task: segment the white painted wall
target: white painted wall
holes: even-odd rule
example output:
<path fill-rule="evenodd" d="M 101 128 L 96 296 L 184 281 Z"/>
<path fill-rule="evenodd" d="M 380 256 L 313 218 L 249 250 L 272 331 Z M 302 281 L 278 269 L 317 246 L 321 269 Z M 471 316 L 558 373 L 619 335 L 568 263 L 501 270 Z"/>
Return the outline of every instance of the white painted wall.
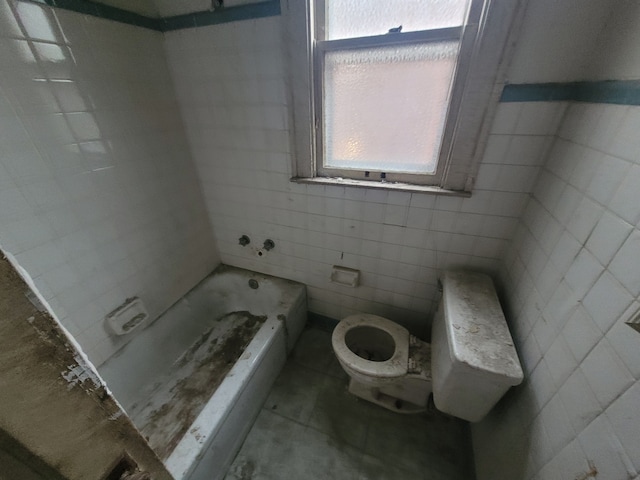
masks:
<path fill-rule="evenodd" d="M 611 18 L 617 4 L 635 2 L 624 0 L 618 3 L 607 0 L 528 0 L 524 20 L 506 80 L 511 83 L 534 83 L 578 81 L 588 78 L 588 70 L 592 62 L 592 56 L 601 41 L 606 21 Z"/>
<path fill-rule="evenodd" d="M 550 138 L 562 116 L 564 105 L 523 104 L 519 121 L 504 117 L 501 106 L 472 199 L 335 187 L 328 187 L 291 183 L 290 132 L 288 109 L 289 98 L 280 17 L 255 20 L 171 32 L 165 35 L 168 59 L 222 261 L 226 263 L 303 282 L 308 286 L 310 311 L 338 319 L 358 310 L 384 315 L 412 328 L 417 334 L 427 334 L 429 321 L 437 296 L 437 275 L 441 269 L 464 266 L 496 273 L 535 180 Z M 362 270 L 362 285 L 354 289 L 335 285 L 329 281 L 332 265 L 341 265 Z M 259 259 L 251 248 L 273 238 L 277 248 Z M 252 240 L 250 247 L 240 247 L 237 238 L 246 233 Z"/>
<path fill-rule="evenodd" d="M 591 62 L 587 70 L 587 78 L 591 80 L 608 80 L 612 79 L 623 80 L 636 79 L 640 78 L 640 50 L 637 45 L 640 28 L 640 3 L 633 0 L 623 0 L 616 3 L 616 7 L 612 9 L 612 13 L 608 18 L 605 28 L 599 37 L 591 58 Z"/>
<path fill-rule="evenodd" d="M 0 244 L 26 269 L 65 327 L 72 333 L 95 364 L 99 365 L 124 342 L 110 335 L 102 322 L 105 315 L 133 295 L 143 298 L 153 318 L 166 309 L 216 266 L 218 257 L 166 65 L 160 33 L 26 2 L 0 1 Z"/>
<path fill-rule="evenodd" d="M 636 42 L 636 33 L 640 28 L 640 4 L 633 0 L 621 0 L 614 2 L 607 0 L 528 0 L 524 20 L 507 77 L 509 83 L 529 83 L 564 82 L 590 80 L 620 80 L 637 79 L 640 74 L 640 54 Z"/>
<path fill-rule="evenodd" d="M 179 1 L 171 0 L 152 0 L 153 5 L 158 11 L 161 17 L 166 17 L 210 10 L 212 5 L 212 0 L 183 0 Z"/>

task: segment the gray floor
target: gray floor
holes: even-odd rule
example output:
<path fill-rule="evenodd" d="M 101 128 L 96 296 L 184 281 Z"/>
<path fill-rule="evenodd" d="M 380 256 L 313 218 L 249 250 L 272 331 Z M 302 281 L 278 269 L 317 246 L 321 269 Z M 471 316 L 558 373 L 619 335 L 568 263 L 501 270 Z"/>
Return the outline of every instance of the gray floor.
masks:
<path fill-rule="evenodd" d="M 308 328 L 303 334 L 273 388 L 266 402 L 227 475 L 226 480 L 330 479 L 335 480 L 352 479 L 357 480 L 390 479 L 468 480 L 474 478 L 468 425 L 464 422 L 434 411 L 418 415 L 400 415 L 356 398 L 347 392 L 347 377 L 334 357 L 330 342 L 330 333 L 316 328 Z"/>

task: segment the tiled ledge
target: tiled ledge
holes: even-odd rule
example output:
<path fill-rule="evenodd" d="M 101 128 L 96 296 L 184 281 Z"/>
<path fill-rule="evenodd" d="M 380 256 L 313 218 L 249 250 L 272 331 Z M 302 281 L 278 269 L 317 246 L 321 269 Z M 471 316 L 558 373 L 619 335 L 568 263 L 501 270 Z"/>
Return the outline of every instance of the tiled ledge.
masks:
<path fill-rule="evenodd" d="M 450 190 L 435 186 L 421 185 L 402 183 L 368 181 L 339 178 L 315 177 L 308 178 L 304 177 L 294 177 L 289 180 L 296 183 L 323 185 L 343 186 L 384 190 L 443 195 L 451 196 L 468 197 L 472 196 L 470 192 Z"/>

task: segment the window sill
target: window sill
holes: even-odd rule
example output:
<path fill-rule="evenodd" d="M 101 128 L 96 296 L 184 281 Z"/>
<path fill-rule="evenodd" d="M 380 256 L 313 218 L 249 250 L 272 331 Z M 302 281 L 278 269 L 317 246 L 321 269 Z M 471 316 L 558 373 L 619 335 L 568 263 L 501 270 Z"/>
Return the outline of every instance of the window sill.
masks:
<path fill-rule="evenodd" d="M 471 192 L 459 191 L 446 189 L 434 186 L 419 185 L 404 183 L 399 183 L 372 181 L 368 181 L 339 178 L 315 177 L 292 177 L 290 181 L 303 184 L 327 185 L 336 186 L 343 186 L 405 192 L 464 197 L 471 197 Z"/>

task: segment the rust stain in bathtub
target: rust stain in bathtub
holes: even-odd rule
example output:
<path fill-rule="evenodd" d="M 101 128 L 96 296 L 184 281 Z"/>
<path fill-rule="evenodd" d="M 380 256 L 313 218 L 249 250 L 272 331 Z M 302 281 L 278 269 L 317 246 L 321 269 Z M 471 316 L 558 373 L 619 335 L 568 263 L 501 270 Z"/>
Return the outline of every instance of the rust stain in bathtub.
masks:
<path fill-rule="evenodd" d="M 161 405 L 155 407 L 149 412 L 141 432 L 147 437 L 152 448 L 161 459 L 167 459 L 188 430 L 206 403 L 239 358 L 267 317 L 253 315 L 246 310 L 227 314 L 223 317 L 237 324 L 221 338 L 210 338 L 211 331 L 206 332 L 187 350 L 176 364 L 178 368 L 194 363 L 193 369 L 189 375 L 176 382 L 168 391 L 168 400 Z M 197 432 L 195 436 L 198 441 L 205 436 Z"/>
<path fill-rule="evenodd" d="M 212 331 L 213 330 L 209 330 L 202 335 L 183 355 L 179 361 L 178 364 L 179 367 L 183 366 L 192 361 L 194 356 L 198 351 L 207 341 L 211 335 Z M 209 347 L 209 353 L 214 349 L 217 343 L 217 339 L 213 339 Z"/>
<path fill-rule="evenodd" d="M 189 433 L 193 435 L 195 439 L 199 442 L 200 440 L 204 438 L 204 435 L 200 434 L 199 431 L 199 427 L 195 427 L 190 430 Z"/>

